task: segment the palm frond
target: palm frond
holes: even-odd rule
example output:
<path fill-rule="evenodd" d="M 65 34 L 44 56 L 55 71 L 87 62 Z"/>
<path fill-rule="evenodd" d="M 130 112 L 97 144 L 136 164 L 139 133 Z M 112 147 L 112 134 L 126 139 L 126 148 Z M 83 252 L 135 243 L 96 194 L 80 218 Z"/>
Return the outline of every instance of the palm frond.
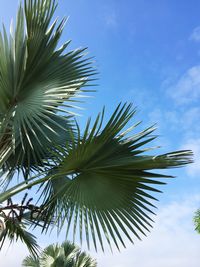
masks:
<path fill-rule="evenodd" d="M 55 158 L 57 158 L 57 167 L 53 169 L 55 173 L 43 189 L 44 204 L 46 207 L 49 220 L 54 215 L 57 219 L 58 226 L 61 230 L 65 226 L 67 234 L 71 228 L 75 239 L 76 233 L 79 232 L 81 242 L 83 238 L 83 232 L 89 248 L 90 246 L 91 238 L 96 249 L 99 243 L 104 250 L 103 239 L 106 238 L 109 245 L 113 242 L 119 250 L 119 243 L 125 246 L 124 239 L 122 233 L 133 243 L 133 236 L 140 239 L 140 235 L 146 233 L 152 225 L 152 219 L 149 215 L 153 213 L 154 204 L 151 202 L 155 200 L 155 193 L 160 192 L 156 186 L 165 184 L 165 178 L 170 178 L 171 176 L 153 172 L 154 169 L 165 169 L 179 167 L 192 162 L 191 155 L 191 151 L 178 151 L 156 156 L 150 156 L 145 153 L 151 149 L 142 148 L 142 146 L 149 143 L 156 137 L 152 135 L 155 128 L 151 127 L 141 132 L 131 136 L 129 130 L 122 131 L 136 112 L 131 105 L 119 105 L 104 128 L 102 130 L 103 116 L 99 114 L 91 129 L 89 121 L 82 136 L 78 124 L 77 127 L 78 137 L 71 135 L 71 142 L 64 146 L 59 147 L 55 153 Z"/>
<path fill-rule="evenodd" d="M 96 267 L 97 265 L 96 260 L 93 259 L 88 255 L 84 252 L 78 252 L 80 253 L 76 255 L 76 257 L 73 267 Z"/>
<path fill-rule="evenodd" d="M 62 245 L 54 244 L 50 245 L 43 250 L 39 257 L 36 258 L 31 256 L 25 258 L 23 262 L 23 266 L 26 267 L 38 267 L 36 266 L 45 267 L 49 267 L 53 266 L 58 267 L 95 267 L 97 266 L 96 261 L 84 252 L 81 252 L 80 248 L 73 244 L 67 241 L 66 243 L 65 241 Z"/>
<path fill-rule="evenodd" d="M 23 260 L 22 265 L 24 267 L 41 267 L 39 261 L 39 259 L 31 255 L 29 256 L 28 256 Z"/>
<path fill-rule="evenodd" d="M 67 52 L 66 51 L 70 42 L 66 42 L 59 50 L 57 47 L 62 34 L 66 19 L 58 23 L 57 19 L 51 23 L 56 9 L 56 1 L 52 0 L 24 0 L 24 9 L 21 5 L 18 12 L 15 32 L 13 28 L 9 36 L 3 27 L 3 34 L 0 34 L 0 51 L 1 55 L 0 64 L 0 166 L 3 166 L 6 170 L 15 168 L 21 170 L 25 173 L 25 178 L 34 169 L 41 166 L 46 155 L 46 151 L 52 146 L 52 143 L 62 140 L 63 135 L 66 135 L 66 141 L 68 133 L 71 128 L 69 121 L 69 108 L 73 106 L 70 102 L 71 97 L 75 97 L 77 92 L 84 91 L 84 87 L 88 84 L 95 72 L 91 64 L 90 59 L 85 57 L 85 49 L 79 49 Z"/>
<path fill-rule="evenodd" d="M 27 230 L 28 227 L 30 232 L 30 226 L 38 226 L 43 227 L 45 219 L 45 212 L 41 207 L 37 206 L 32 203 L 33 198 L 28 198 L 28 193 L 26 193 L 22 199 L 21 203 L 14 203 L 10 197 L 7 201 L 7 203 L 4 202 L 0 207 L 0 250 L 3 245 L 5 240 L 10 240 L 10 242 L 16 242 L 19 238 L 27 246 L 31 253 L 35 256 L 38 251 L 39 247 L 36 242 L 36 238 L 29 232 Z"/>
<path fill-rule="evenodd" d="M 39 250 L 39 247 L 36 241 L 36 240 L 35 236 L 30 233 L 31 232 L 26 231 L 26 227 L 21 221 L 21 223 L 17 220 L 14 219 L 16 218 L 4 218 L 5 227 L 3 231 L 0 236 L 0 247 L 2 248 L 3 245 L 6 239 L 9 240 L 11 241 L 9 242 L 16 242 L 19 240 L 21 240 L 26 246 L 32 255 L 37 255 Z"/>

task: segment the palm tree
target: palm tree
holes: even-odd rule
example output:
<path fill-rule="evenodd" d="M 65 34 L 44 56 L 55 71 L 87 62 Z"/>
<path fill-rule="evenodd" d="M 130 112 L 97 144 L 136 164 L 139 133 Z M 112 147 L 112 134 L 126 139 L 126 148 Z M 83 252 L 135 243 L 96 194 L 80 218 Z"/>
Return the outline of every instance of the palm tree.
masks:
<path fill-rule="evenodd" d="M 96 71 L 93 67 L 91 59 L 86 57 L 84 48 L 68 52 L 69 41 L 57 48 L 65 23 L 65 18 L 60 22 L 56 19 L 52 22 L 57 5 L 56 0 L 26 0 L 19 7 L 15 28 L 11 25 L 11 32 L 7 33 L 5 27 L 0 35 L 0 167 L 1 174 L 0 215 L 2 230 L 0 235 L 1 247 L 7 237 L 13 242 L 20 238 L 28 247 L 33 254 L 37 252 L 38 247 L 34 236 L 26 230 L 28 226 L 39 227 L 45 232 L 55 226 L 60 230 L 65 227 L 67 234 L 70 230 L 75 238 L 78 232 L 81 243 L 84 238 L 90 248 L 91 240 L 96 250 L 99 246 L 104 250 L 105 241 L 111 248 L 114 243 L 119 250 L 120 244 L 125 247 L 125 237 L 133 242 L 134 237 L 138 238 L 152 227 L 152 221 L 151 215 L 155 206 L 152 202 L 156 200 L 155 193 L 160 192 L 157 186 L 165 184 L 165 179 L 171 176 L 154 171 L 160 169 L 176 168 L 192 162 L 192 151 L 178 151 L 160 155 L 147 155 L 152 148 L 142 147 L 155 139 L 154 126 L 137 133 L 133 133 L 137 127 L 138 123 L 130 127 L 135 111 L 131 104 L 119 104 L 108 121 L 104 122 L 105 107 L 98 115 L 92 124 L 90 118 L 82 131 L 76 120 L 76 103 L 85 97 L 85 93 L 92 90 L 85 88 L 94 84 Z M 21 203 L 15 203 L 12 198 L 17 195 L 22 198 Z"/>
<path fill-rule="evenodd" d="M 78 246 L 75 245 L 69 242 L 65 242 L 61 245 L 55 244 L 50 245 L 42 251 L 42 252 L 39 257 L 35 257 L 31 255 L 27 257 L 23 260 L 22 266 L 27 267 L 96 267 L 97 265 L 96 261 L 84 252 L 81 252 L 81 251 Z"/>
<path fill-rule="evenodd" d="M 199 209 L 195 212 L 194 218 L 195 230 L 198 231 L 196 232 L 200 234 L 200 209 Z"/>

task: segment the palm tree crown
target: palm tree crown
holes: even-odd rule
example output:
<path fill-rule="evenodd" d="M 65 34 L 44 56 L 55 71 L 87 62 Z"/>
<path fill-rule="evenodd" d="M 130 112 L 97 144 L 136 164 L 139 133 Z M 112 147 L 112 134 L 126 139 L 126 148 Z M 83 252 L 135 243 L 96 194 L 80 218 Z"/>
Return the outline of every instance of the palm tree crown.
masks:
<path fill-rule="evenodd" d="M 195 229 L 200 235 L 200 209 L 198 209 L 195 213 L 194 218 Z"/>
<path fill-rule="evenodd" d="M 34 257 L 31 255 L 25 258 L 22 264 L 22 266 L 27 267 L 96 267 L 97 265 L 96 261 L 84 252 L 81 252 L 79 248 L 75 245 L 69 242 L 65 242 L 61 245 L 55 244 L 49 246 L 43 250 L 39 257 Z"/>

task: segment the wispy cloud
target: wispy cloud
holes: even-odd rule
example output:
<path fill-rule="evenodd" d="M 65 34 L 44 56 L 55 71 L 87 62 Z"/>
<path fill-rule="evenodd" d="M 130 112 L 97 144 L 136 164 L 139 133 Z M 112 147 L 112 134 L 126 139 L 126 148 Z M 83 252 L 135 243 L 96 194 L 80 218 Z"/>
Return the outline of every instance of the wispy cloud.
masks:
<path fill-rule="evenodd" d="M 167 129 L 172 131 L 182 133 L 182 137 L 186 139 L 186 138 L 190 138 L 194 137 L 199 136 L 200 128 L 199 121 L 200 107 L 197 107 L 193 106 L 195 107 L 190 107 L 186 109 L 180 110 L 175 109 L 167 110 L 163 110 L 160 108 L 156 108 L 151 111 L 148 116 L 150 121 L 158 122 L 159 123 L 159 127 L 165 132 Z"/>
<path fill-rule="evenodd" d="M 106 27 L 111 28 L 116 28 L 118 24 L 118 18 L 116 13 L 115 10 L 109 10 L 111 11 L 106 11 L 103 17 Z"/>
<path fill-rule="evenodd" d="M 198 267 L 200 260 L 199 248 L 200 236 L 194 232 L 194 228 L 192 220 L 194 212 L 199 206 L 200 196 L 194 196 L 184 200 L 182 199 L 177 202 L 173 202 L 163 207 L 160 211 L 156 220 L 157 222 L 154 229 L 150 235 L 141 242 L 137 242 L 134 246 L 130 245 L 127 249 L 118 254 L 110 255 L 108 254 L 104 255 L 102 254 L 94 255 L 97 259 L 99 267 L 121 267 L 125 266 L 160 267 Z"/>
<path fill-rule="evenodd" d="M 199 26 L 195 28 L 194 28 L 191 35 L 190 34 L 189 40 L 195 41 L 196 42 L 200 42 L 200 26 Z"/>
<path fill-rule="evenodd" d="M 108 27 L 112 27 L 112 28 L 117 26 L 117 16 L 115 12 L 113 12 L 109 14 L 106 14 L 104 18 L 105 22 Z"/>
<path fill-rule="evenodd" d="M 179 79 L 176 83 L 171 85 L 167 91 L 168 96 L 174 100 L 176 104 L 181 105 L 186 104 L 195 103 L 199 102 L 200 98 L 200 65 L 197 65 L 187 70 Z"/>

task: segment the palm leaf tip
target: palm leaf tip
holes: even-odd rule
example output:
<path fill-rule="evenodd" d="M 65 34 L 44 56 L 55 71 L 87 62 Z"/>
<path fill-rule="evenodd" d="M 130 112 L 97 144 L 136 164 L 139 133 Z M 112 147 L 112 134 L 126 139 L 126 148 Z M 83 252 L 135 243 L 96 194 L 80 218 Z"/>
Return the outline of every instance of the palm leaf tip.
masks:
<path fill-rule="evenodd" d="M 159 169 L 166 168 L 172 168 L 181 167 L 185 165 L 193 163 L 193 152 L 190 150 L 182 150 L 178 151 L 172 152 L 157 156 L 155 156 L 152 158 L 155 162 L 155 167 Z M 156 163 L 157 161 L 157 165 Z"/>
<path fill-rule="evenodd" d="M 113 241 L 116 246 L 119 250 L 119 244 L 125 246 L 123 239 L 124 234 L 132 243 L 134 236 L 140 239 L 140 235 L 146 235 L 146 233 L 152 226 L 152 220 L 150 215 L 154 214 L 153 210 L 155 207 L 152 203 L 155 199 L 154 195 L 159 191 L 157 187 L 164 184 L 163 179 L 172 177 L 162 174 L 155 173 L 153 170 L 164 169 L 179 167 L 192 162 L 192 152 L 188 150 L 182 151 L 178 151 L 156 156 L 154 155 L 150 156 L 146 154 L 149 149 L 142 147 L 151 142 L 156 137 L 151 135 L 156 130 L 154 126 L 132 135 L 129 130 L 124 129 L 134 116 L 135 110 L 131 104 L 120 104 L 114 112 L 103 128 L 103 115 L 100 113 L 92 126 L 90 119 L 82 135 L 78 125 L 77 136 L 71 136 L 71 145 L 58 148 L 57 163 L 57 168 L 56 172 L 44 190 L 45 197 L 44 204 L 48 206 L 50 218 L 52 211 L 58 215 L 57 219 L 58 223 L 61 227 L 68 221 L 67 232 L 71 229 L 75 235 L 78 230 L 81 238 L 84 232 L 89 247 L 91 238 L 96 249 L 99 243 L 104 250 L 103 241 L 104 237 L 110 246 Z M 134 131 L 138 124 L 131 128 Z M 57 184 L 62 184 L 62 187 L 58 187 Z"/>

